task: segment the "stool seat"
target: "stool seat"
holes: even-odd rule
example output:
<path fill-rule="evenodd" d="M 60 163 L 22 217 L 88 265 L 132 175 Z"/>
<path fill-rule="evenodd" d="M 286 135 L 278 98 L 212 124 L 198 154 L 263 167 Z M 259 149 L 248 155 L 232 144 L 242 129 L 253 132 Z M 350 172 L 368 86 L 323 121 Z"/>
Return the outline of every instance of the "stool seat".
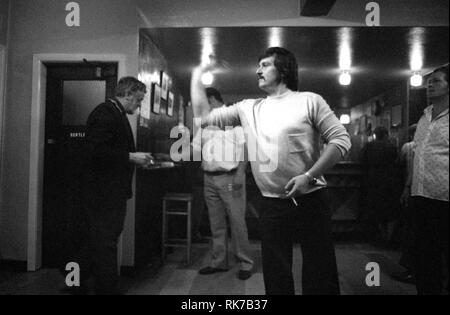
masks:
<path fill-rule="evenodd" d="M 164 196 L 163 200 L 168 201 L 177 201 L 192 202 L 193 200 L 193 195 L 189 193 L 169 193 Z"/>
<path fill-rule="evenodd" d="M 166 248 L 171 247 L 185 247 L 187 250 L 187 263 L 190 264 L 191 258 L 191 254 L 192 238 L 191 234 L 192 230 L 191 220 L 192 214 L 193 195 L 189 193 L 168 193 L 163 198 L 163 215 L 162 238 L 162 260 L 164 261 L 166 254 Z M 186 217 L 186 237 L 182 239 L 173 238 L 169 236 L 169 218 L 174 216 L 181 216 Z M 184 203 L 184 209 L 180 209 L 180 203 Z"/>

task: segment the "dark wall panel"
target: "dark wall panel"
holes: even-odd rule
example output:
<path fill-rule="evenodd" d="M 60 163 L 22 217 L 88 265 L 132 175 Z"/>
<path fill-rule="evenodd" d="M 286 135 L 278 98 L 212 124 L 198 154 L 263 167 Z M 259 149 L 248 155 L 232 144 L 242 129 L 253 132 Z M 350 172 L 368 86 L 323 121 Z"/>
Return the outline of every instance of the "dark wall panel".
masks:
<path fill-rule="evenodd" d="M 152 261 L 159 260 L 161 251 L 162 199 L 167 192 L 181 192 L 185 190 L 184 175 L 184 167 L 174 169 L 150 171 L 138 170 L 137 175 L 136 202 L 136 266 L 145 265 Z M 153 83 L 159 82 L 158 75 L 162 71 L 168 74 L 172 81 L 170 89 L 175 95 L 174 112 L 172 117 L 167 115 L 167 100 L 161 100 L 161 110 L 159 114 L 151 112 L 150 119 L 143 124 L 140 118 L 137 133 L 137 151 L 169 154 L 174 140 L 170 139 L 170 131 L 179 124 L 179 100 L 180 96 L 176 78 L 171 77 L 170 67 L 164 57 L 148 36 L 141 34 L 140 38 L 139 61 L 139 78 L 152 78 Z M 151 84 L 149 81 L 148 92 L 152 98 Z"/>

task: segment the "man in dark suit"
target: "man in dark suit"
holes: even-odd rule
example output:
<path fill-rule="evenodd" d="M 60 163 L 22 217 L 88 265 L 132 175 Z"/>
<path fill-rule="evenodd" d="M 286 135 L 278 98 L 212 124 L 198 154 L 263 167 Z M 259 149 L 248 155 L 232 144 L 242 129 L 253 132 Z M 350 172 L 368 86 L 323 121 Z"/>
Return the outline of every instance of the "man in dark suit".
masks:
<path fill-rule="evenodd" d="M 153 157 L 148 153 L 136 153 L 134 137 L 126 114 L 132 114 L 140 107 L 146 92 L 146 85 L 132 77 L 124 77 L 118 83 L 114 99 L 109 99 L 94 110 L 88 118 L 86 137 L 86 170 L 85 177 L 86 183 L 84 196 L 85 206 L 89 228 L 89 249 L 88 266 L 81 266 L 81 273 L 85 272 L 84 278 L 92 273 L 94 280 L 96 294 L 118 294 L 118 279 L 117 248 L 118 238 L 122 232 L 126 213 L 126 201 L 132 197 L 132 179 L 135 166 L 146 167 L 153 163 Z"/>

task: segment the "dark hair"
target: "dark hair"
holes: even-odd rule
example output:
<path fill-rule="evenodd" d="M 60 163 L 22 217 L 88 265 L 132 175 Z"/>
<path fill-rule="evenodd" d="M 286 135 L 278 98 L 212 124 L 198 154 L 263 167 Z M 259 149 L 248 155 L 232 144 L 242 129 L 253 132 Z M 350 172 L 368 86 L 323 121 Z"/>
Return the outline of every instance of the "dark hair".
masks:
<path fill-rule="evenodd" d="M 386 140 L 388 138 L 389 134 L 387 128 L 383 127 L 377 127 L 374 132 L 374 133 L 376 136 L 376 140 Z"/>
<path fill-rule="evenodd" d="M 133 77 L 124 77 L 119 80 L 119 81 L 116 87 L 115 92 L 116 97 L 125 97 L 135 93 L 138 91 L 146 93 L 146 86 L 144 83 Z"/>
<path fill-rule="evenodd" d="M 282 82 L 286 84 L 287 88 L 293 91 L 298 91 L 299 80 L 298 71 L 298 64 L 296 58 L 293 53 L 284 48 L 278 47 L 272 47 L 267 49 L 263 55 L 259 58 L 259 62 L 263 59 L 274 56 L 275 58 L 275 66 L 279 73 Z"/>
<path fill-rule="evenodd" d="M 207 87 L 209 88 L 206 88 L 206 94 L 208 98 L 213 97 L 218 101 L 222 103 L 224 103 L 223 99 L 220 92 L 216 89 L 211 87 Z"/>
<path fill-rule="evenodd" d="M 443 66 L 433 71 L 432 74 L 438 73 L 439 72 L 444 73 L 445 77 L 445 79 L 447 82 L 448 84 L 449 80 L 448 81 L 449 73 L 449 66 L 447 65 L 445 66 Z"/>

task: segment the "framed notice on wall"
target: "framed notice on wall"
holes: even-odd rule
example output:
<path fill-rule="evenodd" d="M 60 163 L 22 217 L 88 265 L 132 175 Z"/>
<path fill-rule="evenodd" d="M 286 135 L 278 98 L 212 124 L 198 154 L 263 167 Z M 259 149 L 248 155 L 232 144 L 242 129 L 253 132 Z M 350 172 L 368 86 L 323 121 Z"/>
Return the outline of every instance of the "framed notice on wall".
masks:
<path fill-rule="evenodd" d="M 402 106 L 400 105 L 396 105 L 398 106 L 393 106 L 391 110 L 391 126 L 394 127 L 398 127 L 402 125 Z"/>
<path fill-rule="evenodd" d="M 168 98 L 169 87 L 170 81 L 170 77 L 163 71 L 161 71 L 161 98 L 165 100 L 169 99 Z"/>
<path fill-rule="evenodd" d="M 142 76 L 145 78 L 140 78 L 142 82 L 146 85 L 147 91 L 147 92 L 143 101 L 140 110 L 140 123 L 141 127 L 145 127 L 148 128 L 151 113 L 152 97 L 152 84 L 151 80 L 148 79 L 148 76 Z"/>
<path fill-rule="evenodd" d="M 153 84 L 152 91 L 152 111 L 157 114 L 160 114 L 161 102 L 161 87 L 157 84 Z"/>
<path fill-rule="evenodd" d="M 185 125 L 185 108 L 184 97 L 180 95 L 179 100 L 179 122 L 180 124 Z"/>
<path fill-rule="evenodd" d="M 360 132 L 364 134 L 366 133 L 367 123 L 367 115 L 362 115 L 359 120 L 359 128 Z"/>
<path fill-rule="evenodd" d="M 168 95 L 168 105 L 167 112 L 168 116 L 173 117 L 174 111 L 174 94 L 171 92 L 169 92 Z"/>

